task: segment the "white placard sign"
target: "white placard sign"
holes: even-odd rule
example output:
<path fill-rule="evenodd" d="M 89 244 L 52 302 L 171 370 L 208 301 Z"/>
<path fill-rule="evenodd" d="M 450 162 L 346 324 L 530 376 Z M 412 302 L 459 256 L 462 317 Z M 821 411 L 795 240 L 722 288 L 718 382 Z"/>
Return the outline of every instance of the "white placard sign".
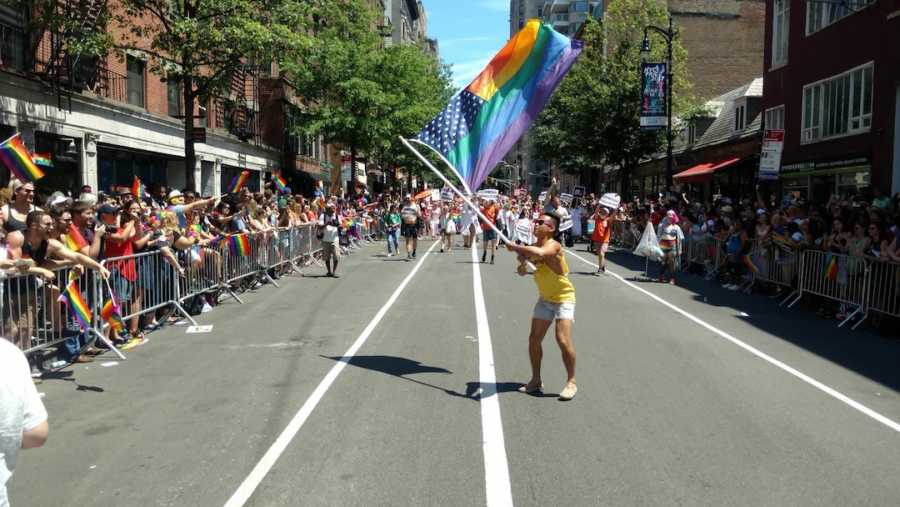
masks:
<path fill-rule="evenodd" d="M 448 188 L 447 188 L 440 190 L 440 197 L 442 201 L 453 201 L 454 196 L 453 191 Z"/>
<path fill-rule="evenodd" d="M 561 194 L 560 195 L 560 201 L 563 205 L 567 207 L 571 207 L 572 202 L 574 198 L 573 194 L 563 193 Z"/>
<path fill-rule="evenodd" d="M 535 239 L 532 234 L 532 223 L 529 221 L 519 221 L 516 225 L 516 239 L 527 245 L 530 245 L 534 243 Z"/>
<path fill-rule="evenodd" d="M 613 193 L 607 193 L 602 196 L 599 202 L 599 205 L 610 209 L 611 210 L 617 210 L 619 207 L 621 202 L 621 198 L 619 194 Z"/>
<path fill-rule="evenodd" d="M 776 130 L 765 130 L 764 134 L 760 159 L 758 179 L 771 181 L 778 179 L 781 167 L 781 162 L 784 140 L 784 130 Z"/>
<path fill-rule="evenodd" d="M 548 195 L 546 191 L 544 191 L 539 194 L 538 199 L 539 202 L 543 202 L 546 200 L 547 196 Z"/>
<path fill-rule="evenodd" d="M 495 189 L 482 189 L 477 192 L 477 195 L 482 199 L 490 201 L 497 201 L 499 197 L 499 190 Z"/>
<path fill-rule="evenodd" d="M 432 189 L 431 200 L 433 201 L 437 201 L 441 199 L 441 191 L 437 189 Z"/>

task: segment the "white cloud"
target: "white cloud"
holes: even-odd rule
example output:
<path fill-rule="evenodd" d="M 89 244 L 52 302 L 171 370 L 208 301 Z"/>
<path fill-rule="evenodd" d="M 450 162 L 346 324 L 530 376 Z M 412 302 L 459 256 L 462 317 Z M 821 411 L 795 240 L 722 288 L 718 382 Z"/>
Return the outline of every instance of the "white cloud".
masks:
<path fill-rule="evenodd" d="M 459 63 L 453 64 L 451 68 L 453 75 L 453 81 L 456 88 L 461 88 L 467 85 L 484 69 L 495 55 L 492 53 L 484 57 Z"/>
<path fill-rule="evenodd" d="M 509 0 L 481 0 L 479 3 L 481 7 L 486 9 L 505 12 L 509 11 L 510 5 Z"/>

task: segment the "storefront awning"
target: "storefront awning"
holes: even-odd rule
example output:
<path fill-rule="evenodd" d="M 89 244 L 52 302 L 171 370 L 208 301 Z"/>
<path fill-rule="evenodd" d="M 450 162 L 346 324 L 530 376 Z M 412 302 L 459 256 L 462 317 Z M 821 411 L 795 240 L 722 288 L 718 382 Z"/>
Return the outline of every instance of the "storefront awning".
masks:
<path fill-rule="evenodd" d="M 674 180 L 680 183 L 707 183 L 715 172 L 733 165 L 742 160 L 739 158 L 732 158 L 716 163 L 706 163 L 697 165 L 674 175 Z"/>

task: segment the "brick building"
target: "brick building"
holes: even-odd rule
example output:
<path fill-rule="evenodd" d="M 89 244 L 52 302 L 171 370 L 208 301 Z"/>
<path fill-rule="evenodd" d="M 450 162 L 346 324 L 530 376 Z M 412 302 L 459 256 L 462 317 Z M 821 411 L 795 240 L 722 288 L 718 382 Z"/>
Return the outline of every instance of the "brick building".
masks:
<path fill-rule="evenodd" d="M 74 190 L 85 184 L 104 191 L 115 185 L 130 185 L 136 174 L 151 188 L 157 184 L 180 189 L 186 185 L 183 124 L 184 106 L 180 84 L 152 71 L 149 57 L 140 51 L 115 52 L 98 59 L 76 59 L 66 54 L 51 33 L 35 34 L 26 31 L 25 12 L 4 5 L 0 9 L 0 136 L 20 132 L 30 150 L 51 153 L 55 168 L 37 183 L 39 188 Z M 316 140 L 300 140 L 285 134 L 289 86 L 270 68 L 250 65 L 232 75 L 228 92 L 195 106 L 195 128 L 205 129 L 205 141 L 196 143 L 195 186 L 205 195 L 217 194 L 243 168 L 253 171 L 248 187 L 259 188 L 267 173 L 284 168 L 297 168 L 311 177 L 299 176 L 302 181 L 323 177 L 320 171 L 314 171 L 306 165 L 322 165 L 330 152 Z M 114 38 L 122 39 L 114 26 L 109 27 Z M 1 179 L 9 178 L 4 170 Z M 106 2 L 96 1 L 98 8 Z"/>
<path fill-rule="evenodd" d="M 900 45 L 900 0 L 856 0 L 845 2 L 786 0 L 768 0 L 767 5 L 765 43 L 765 119 L 767 128 L 785 128 L 785 138 L 780 181 L 783 191 L 796 191 L 818 202 L 824 202 L 831 194 L 846 195 L 866 192 L 871 184 L 888 194 L 900 191 Z"/>

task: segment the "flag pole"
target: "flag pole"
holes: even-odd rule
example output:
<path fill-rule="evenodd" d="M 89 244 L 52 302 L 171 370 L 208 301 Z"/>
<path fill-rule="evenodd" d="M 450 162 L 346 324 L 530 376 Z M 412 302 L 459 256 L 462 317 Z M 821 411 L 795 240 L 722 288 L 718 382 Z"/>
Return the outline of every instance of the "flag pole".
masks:
<path fill-rule="evenodd" d="M 399 136 L 402 143 L 442 180 L 455 193 L 472 209 L 474 210 L 478 217 L 492 229 L 504 243 L 513 243 L 510 239 L 505 236 L 496 226 L 493 222 L 488 219 L 480 210 L 480 208 L 474 205 L 469 198 L 458 189 L 420 153 L 412 146 L 408 140 L 401 136 Z M 526 260 L 527 267 L 533 272 L 536 268 L 531 262 Z"/>
<path fill-rule="evenodd" d="M 426 147 L 438 156 L 454 174 L 460 181 L 467 192 L 467 195 L 473 195 L 474 193 L 466 181 L 452 164 L 447 160 L 443 154 L 436 150 L 431 146 L 417 139 L 409 139 L 408 142 L 416 143 Z"/>

